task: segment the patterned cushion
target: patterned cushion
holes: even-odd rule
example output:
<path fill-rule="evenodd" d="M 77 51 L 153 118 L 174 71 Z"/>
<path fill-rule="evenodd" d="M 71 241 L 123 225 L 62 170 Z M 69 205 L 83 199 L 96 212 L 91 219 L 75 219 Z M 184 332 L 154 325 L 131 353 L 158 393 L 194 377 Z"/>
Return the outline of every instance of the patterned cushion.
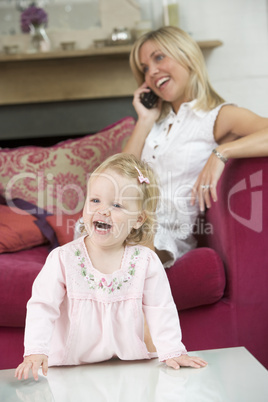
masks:
<path fill-rule="evenodd" d="M 61 211 L 74 214 L 82 209 L 84 201 L 88 176 L 101 162 L 111 155 L 120 152 L 133 130 L 136 120 L 132 117 L 126 117 L 96 134 L 62 142 L 52 147 L 43 147 L 29 146 L 12 149 L 0 149 L 0 192 L 7 200 L 17 197 L 25 200 L 45 209 L 50 213 L 56 214 Z"/>

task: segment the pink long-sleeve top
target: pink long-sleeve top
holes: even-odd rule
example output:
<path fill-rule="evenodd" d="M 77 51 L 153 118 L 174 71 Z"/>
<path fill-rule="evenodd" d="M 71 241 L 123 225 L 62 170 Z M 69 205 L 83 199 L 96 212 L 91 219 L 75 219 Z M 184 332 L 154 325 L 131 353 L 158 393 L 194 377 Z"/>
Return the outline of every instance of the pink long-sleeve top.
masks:
<path fill-rule="evenodd" d="M 44 354 L 48 356 L 49 366 L 58 365 L 73 365 L 103 361 L 116 356 L 123 360 L 149 359 L 152 355 L 148 351 L 144 342 L 144 312 L 160 362 L 187 353 L 181 339 L 181 332 L 178 314 L 171 293 L 169 283 L 162 265 L 156 254 L 145 246 L 126 246 L 120 269 L 111 274 L 104 274 L 93 267 L 84 242 L 84 236 L 76 240 L 55 249 L 50 253 L 44 266 L 33 284 L 32 296 L 27 305 L 27 312 L 25 334 L 25 356 L 32 354 Z"/>

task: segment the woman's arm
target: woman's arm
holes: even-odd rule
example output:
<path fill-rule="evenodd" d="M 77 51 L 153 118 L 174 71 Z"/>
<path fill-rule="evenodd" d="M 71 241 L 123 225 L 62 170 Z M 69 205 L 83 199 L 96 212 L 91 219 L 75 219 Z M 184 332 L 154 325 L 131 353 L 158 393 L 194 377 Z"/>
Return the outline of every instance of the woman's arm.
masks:
<path fill-rule="evenodd" d="M 246 109 L 228 105 L 223 107 L 220 111 L 215 125 L 214 134 L 215 139 L 219 144 L 216 149 L 225 159 L 255 157 L 261 157 L 268 156 L 268 118 L 261 117 Z M 198 197 L 201 211 L 211 207 L 211 199 L 217 202 L 217 193 L 216 189 L 218 181 L 224 169 L 224 164 L 213 152 L 199 175 L 192 192 L 192 204 L 194 204 L 198 195 Z M 208 188 L 202 188 L 202 186 L 211 186 Z"/>
<path fill-rule="evenodd" d="M 161 101 L 159 98 L 157 106 L 151 109 L 147 109 L 140 101 L 140 96 L 142 92 L 150 92 L 145 83 L 134 92 L 133 105 L 138 117 L 136 125 L 131 136 L 123 150 L 124 153 L 134 154 L 136 157 L 140 158 L 141 156 L 145 141 L 153 126 L 155 122 L 159 117 L 161 112 Z"/>
<path fill-rule="evenodd" d="M 134 129 L 129 140 L 128 141 L 122 152 L 135 155 L 138 159 L 139 157 L 140 159 L 145 142 L 145 141 L 152 127 L 153 126 L 149 123 L 147 126 L 146 121 L 139 119 L 138 119 Z"/>
<path fill-rule="evenodd" d="M 217 149 L 222 155 L 228 159 L 231 158 L 238 158 L 255 157 L 268 156 L 268 118 L 261 117 L 247 109 L 237 107 L 228 105 L 223 107 L 220 112 L 215 125 L 214 136 L 219 145 Z M 232 137 L 232 141 L 228 139 Z"/>

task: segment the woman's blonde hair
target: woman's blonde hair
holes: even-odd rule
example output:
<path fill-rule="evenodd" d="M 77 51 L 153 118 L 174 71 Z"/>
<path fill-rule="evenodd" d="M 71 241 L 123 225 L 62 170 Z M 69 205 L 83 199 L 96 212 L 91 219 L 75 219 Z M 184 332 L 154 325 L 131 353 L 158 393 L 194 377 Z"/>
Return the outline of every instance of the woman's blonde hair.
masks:
<path fill-rule="evenodd" d="M 196 100 L 195 109 L 210 110 L 223 103 L 224 99 L 214 90 L 209 81 L 206 65 L 202 52 L 198 44 L 184 31 L 179 28 L 171 26 L 165 26 L 153 31 L 148 32 L 137 39 L 132 48 L 130 56 L 130 66 L 134 76 L 139 86 L 145 81 L 145 78 L 139 57 L 140 50 L 143 44 L 148 41 L 152 41 L 156 44 L 160 51 L 178 62 L 189 70 L 190 76 L 186 95 L 188 100 Z M 161 117 L 165 116 L 170 108 L 170 106 L 167 102 L 163 102 L 162 114 Z"/>
<path fill-rule="evenodd" d="M 154 235 L 156 228 L 156 219 L 155 215 L 160 196 L 159 184 L 155 174 L 151 167 L 147 163 L 140 160 L 131 154 L 120 153 L 112 156 L 107 159 L 95 169 L 91 176 L 94 177 L 109 169 L 114 171 L 123 176 L 130 179 L 137 178 L 137 183 L 141 192 L 141 210 L 146 214 L 146 219 L 140 228 L 137 229 L 133 228 L 126 240 L 127 244 L 139 243 L 148 244 L 152 244 Z M 143 182 L 142 184 L 138 179 L 139 173 L 137 169 L 141 172 L 144 178 L 148 178 L 149 183 Z"/>

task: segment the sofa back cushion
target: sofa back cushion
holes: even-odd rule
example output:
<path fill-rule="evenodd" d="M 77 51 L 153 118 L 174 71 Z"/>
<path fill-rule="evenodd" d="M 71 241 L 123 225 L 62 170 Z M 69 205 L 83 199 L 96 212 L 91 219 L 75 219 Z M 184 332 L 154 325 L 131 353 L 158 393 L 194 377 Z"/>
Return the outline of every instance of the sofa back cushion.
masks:
<path fill-rule="evenodd" d="M 95 134 L 76 139 L 71 139 L 50 147 L 27 146 L 11 149 L 0 149 L 0 195 L 4 196 L 6 200 L 20 198 L 47 210 L 49 213 L 56 214 L 60 211 L 73 214 L 81 211 L 84 201 L 88 176 L 104 160 L 111 155 L 122 151 L 123 146 L 133 131 L 136 120 L 132 117 L 127 117 Z"/>

